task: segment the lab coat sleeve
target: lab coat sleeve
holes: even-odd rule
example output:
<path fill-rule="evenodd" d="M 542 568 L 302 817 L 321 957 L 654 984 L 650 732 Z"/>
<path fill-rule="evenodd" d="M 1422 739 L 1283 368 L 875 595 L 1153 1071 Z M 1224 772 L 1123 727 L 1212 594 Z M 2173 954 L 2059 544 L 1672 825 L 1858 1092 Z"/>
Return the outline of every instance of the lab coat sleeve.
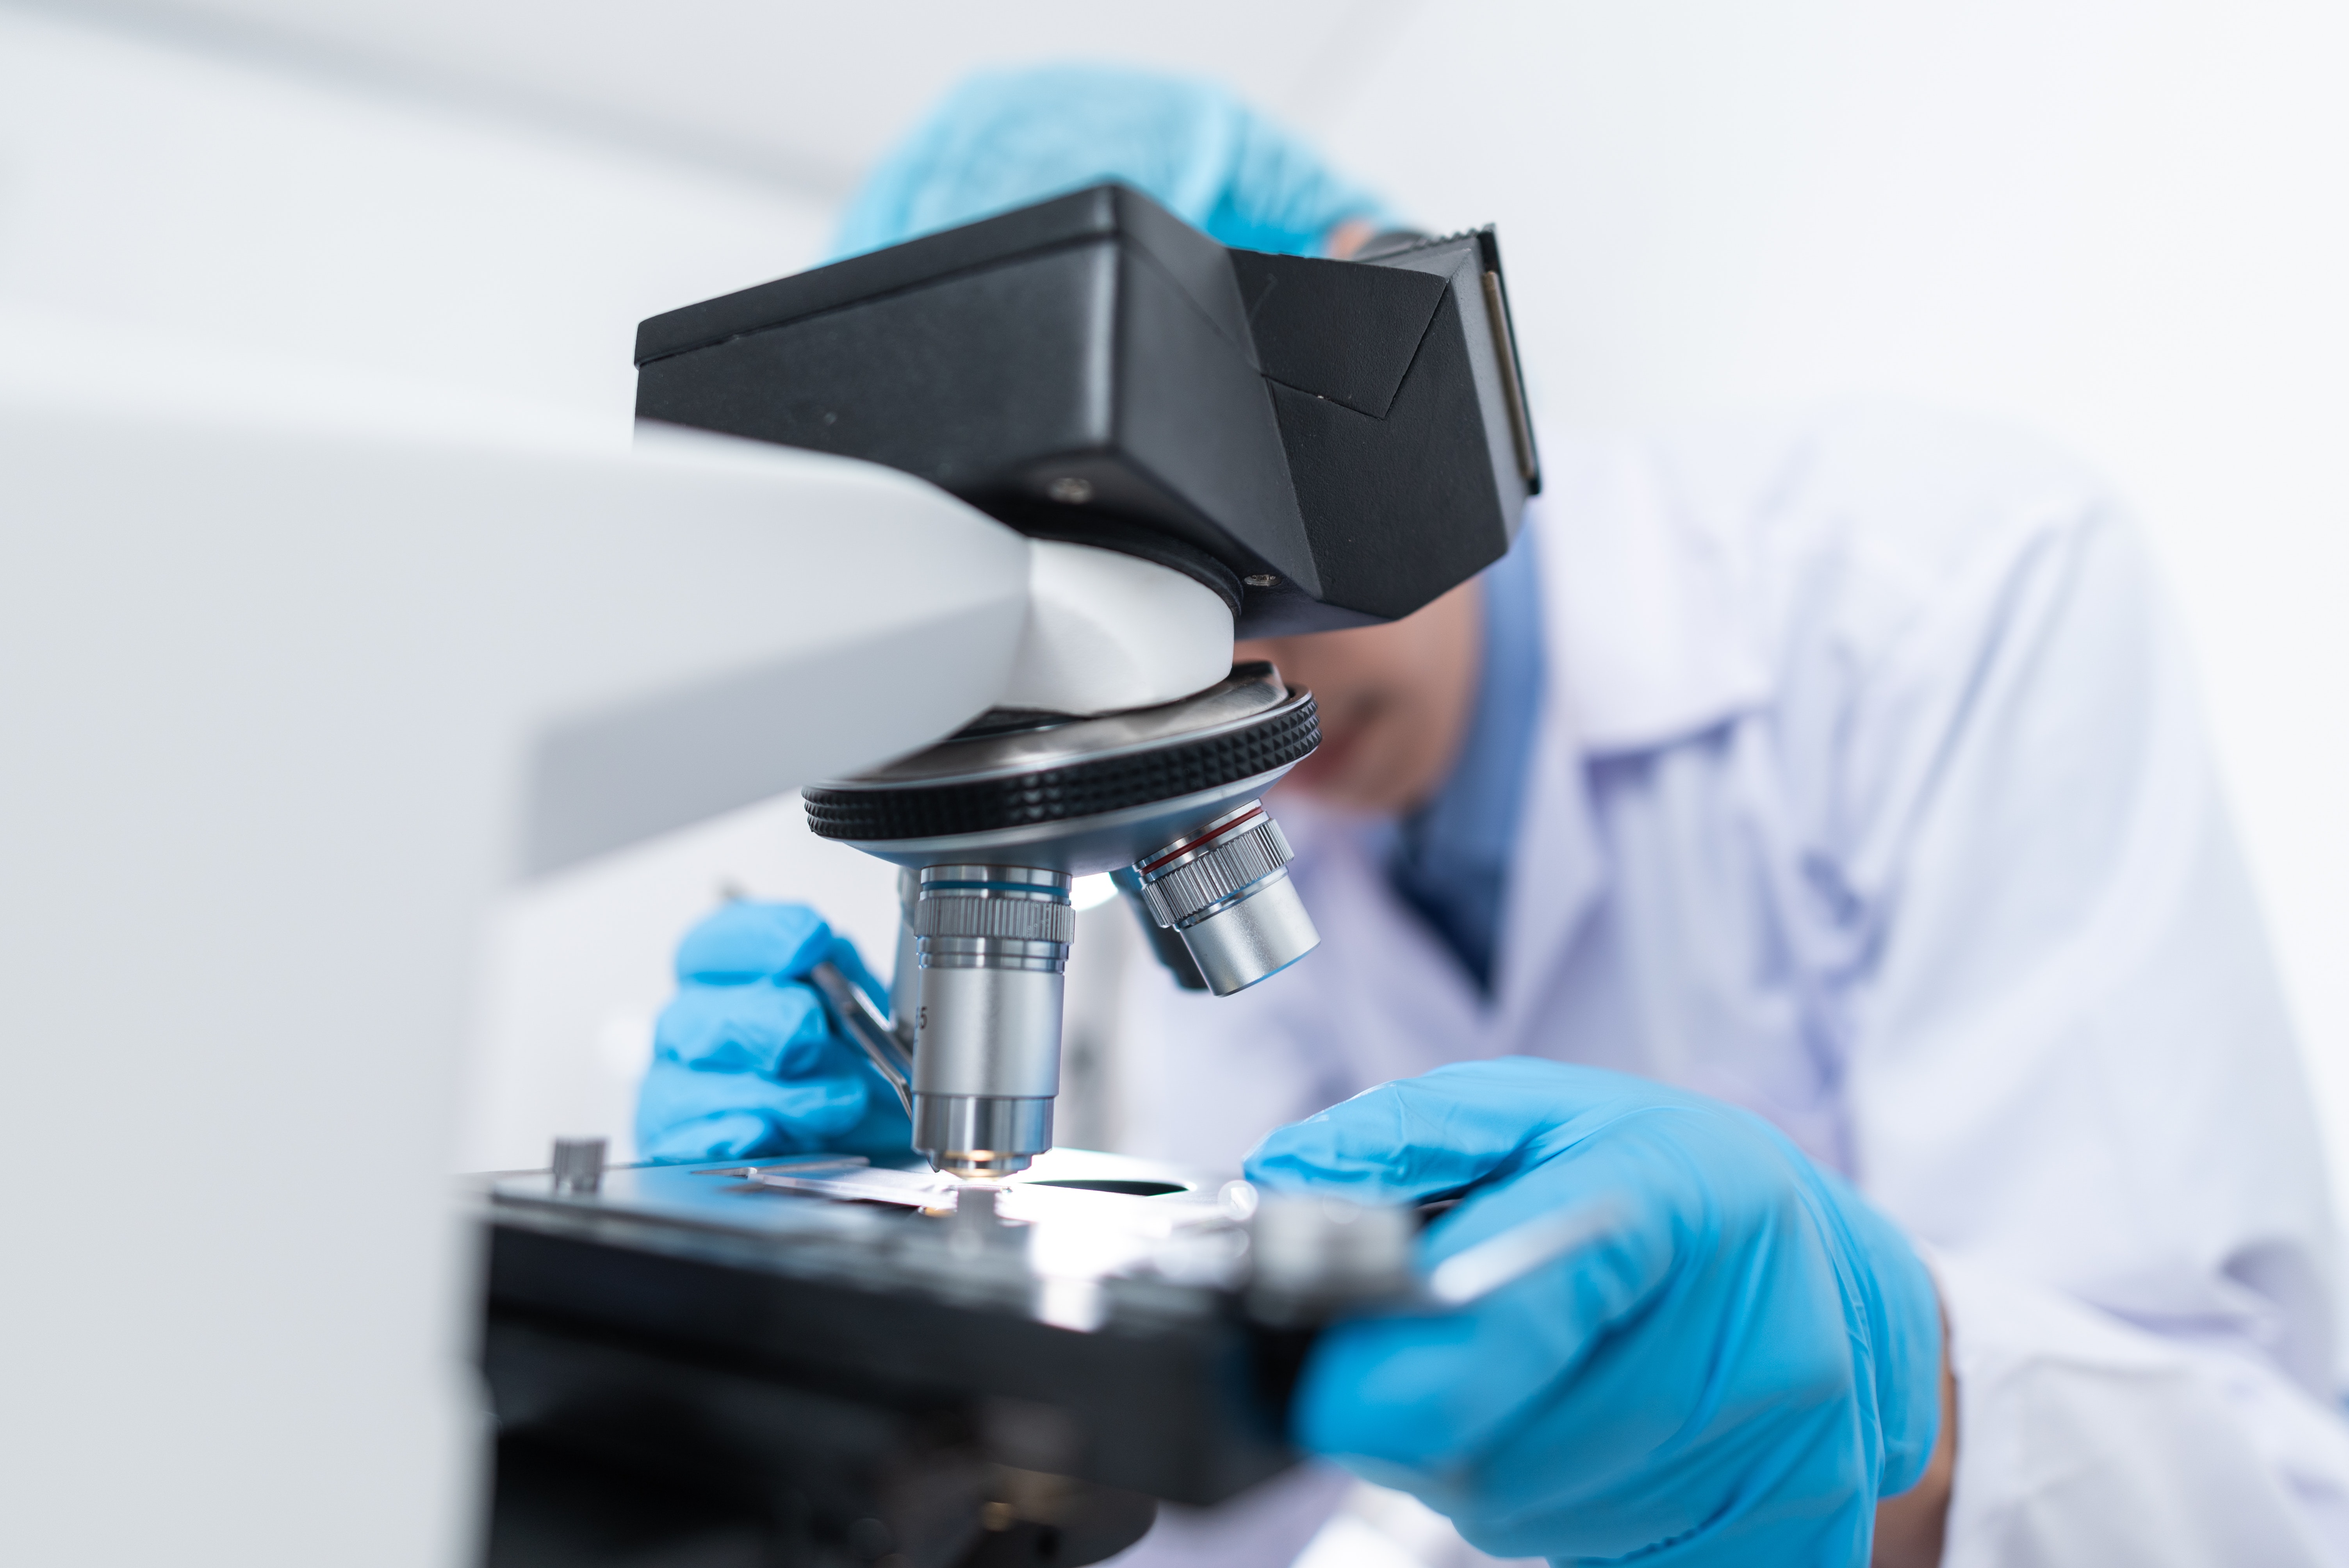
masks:
<path fill-rule="evenodd" d="M 1959 1392 L 1959 1463 L 1943 1568 L 2054 1568 L 2058 1565 L 2301 1565 L 2341 1561 L 2349 1445 L 2337 1417 L 2240 1345 L 2158 1336 L 1990 1264 L 1938 1255 L 1935 1270 L 1951 1326 L 1951 1353 Z"/>
<path fill-rule="evenodd" d="M 1835 713 L 1788 716 L 1788 735 L 1816 740 L 1807 809 L 1819 896 L 1854 934 L 1839 991 L 1854 1169 L 1866 1191 L 1933 1252 L 1949 1316 L 1961 1407 L 1949 1566 L 2349 1563 L 2349 1439 L 2333 1402 L 2333 1231 L 2306 1087 L 2256 908 L 2222 801 L 2179 636 L 2133 529 L 2091 480 L 2036 452 L 1973 450 L 1941 473 L 1909 454 L 1900 483 L 1930 487 L 1939 531 L 1851 549 L 1812 657 L 1841 673 Z M 1899 499 L 1862 470 L 1822 514 L 1860 519 Z"/>

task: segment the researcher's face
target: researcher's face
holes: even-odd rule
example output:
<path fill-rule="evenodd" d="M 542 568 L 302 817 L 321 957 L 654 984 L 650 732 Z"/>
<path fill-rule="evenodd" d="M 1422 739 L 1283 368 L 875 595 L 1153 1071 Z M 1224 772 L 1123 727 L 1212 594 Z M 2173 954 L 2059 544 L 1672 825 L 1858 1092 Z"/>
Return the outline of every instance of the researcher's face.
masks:
<path fill-rule="evenodd" d="M 1410 616 L 1395 623 L 1343 631 L 1243 642 L 1235 648 L 1238 659 L 1270 659 L 1289 686 L 1309 688 L 1317 700 L 1323 739 L 1319 749 L 1298 766 L 1284 785 L 1347 810 L 1402 813 L 1423 805 L 1442 787 L 1463 742 L 1476 695 L 1481 651 L 1481 588 L 1473 578 Z"/>

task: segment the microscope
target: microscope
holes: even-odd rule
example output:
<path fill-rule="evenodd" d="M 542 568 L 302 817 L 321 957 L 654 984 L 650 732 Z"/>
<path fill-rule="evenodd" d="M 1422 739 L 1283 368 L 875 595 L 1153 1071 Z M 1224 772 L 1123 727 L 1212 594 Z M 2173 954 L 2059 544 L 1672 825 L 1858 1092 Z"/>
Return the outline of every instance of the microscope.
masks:
<path fill-rule="evenodd" d="M 1313 700 L 1261 663 L 1226 668 L 1231 640 L 1332 629 L 1405 616 L 1504 554 L 1539 478 L 1494 233 L 1385 237 L 1352 262 L 1226 250 L 1133 189 L 1109 183 L 648 319 L 638 334 L 639 418 L 879 462 L 930 481 L 1039 542 L 1027 639 L 1003 703 L 930 749 L 804 791 L 812 830 L 901 866 L 905 933 L 886 1023 L 835 973 L 818 976 L 843 1023 L 908 1106 L 916 1147 L 939 1171 L 968 1178 L 1010 1175 L 1051 1146 L 1073 876 L 1111 872 L 1181 984 L 1227 996 L 1297 963 L 1319 939 L 1286 869 L 1292 851 L 1260 796 L 1319 740 Z"/>
<path fill-rule="evenodd" d="M 667 1562 L 948 1568 L 1093 1563 L 1139 1538 L 1160 1500 L 1214 1504 L 1287 1467 L 1286 1398 L 1317 1325 L 1334 1314 L 1426 1294 L 1411 1267 L 1412 1215 L 1257 1196 L 1246 1184 L 1053 1146 L 1072 879 L 1108 872 L 1180 984 L 1225 996 L 1278 975 L 1318 944 L 1265 793 L 1319 742 L 1314 700 L 1266 663 L 1232 663 L 1233 639 L 1348 628 L 1405 616 L 1502 556 L 1539 480 L 1494 233 L 1387 236 L 1349 262 L 1229 251 L 1131 189 L 1108 183 L 652 317 L 638 331 L 639 420 L 883 464 L 940 489 L 1029 541 L 1027 616 L 995 705 L 926 748 L 802 791 L 812 830 L 897 866 L 903 929 L 886 1014 L 829 966 L 812 975 L 839 1023 L 906 1104 L 921 1168 L 817 1155 L 604 1171 L 599 1148 L 561 1148 L 554 1169 L 489 1181 L 482 1364 L 500 1431 L 492 1568 Z M 1564 1234 L 1500 1238 L 1480 1290 L 1574 1242 Z M 798 583 L 800 595 L 889 595 L 870 582 Z"/>

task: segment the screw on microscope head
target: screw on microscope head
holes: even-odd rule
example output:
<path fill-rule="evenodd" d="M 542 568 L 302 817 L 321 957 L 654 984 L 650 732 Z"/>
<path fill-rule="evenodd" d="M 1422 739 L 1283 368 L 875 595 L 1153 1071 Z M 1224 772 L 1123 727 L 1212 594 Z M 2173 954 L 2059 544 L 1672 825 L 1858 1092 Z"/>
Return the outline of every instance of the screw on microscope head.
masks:
<path fill-rule="evenodd" d="M 558 1138 L 554 1140 L 552 1161 L 553 1188 L 557 1194 L 586 1195 L 597 1192 L 606 1159 L 606 1140 L 603 1138 Z"/>

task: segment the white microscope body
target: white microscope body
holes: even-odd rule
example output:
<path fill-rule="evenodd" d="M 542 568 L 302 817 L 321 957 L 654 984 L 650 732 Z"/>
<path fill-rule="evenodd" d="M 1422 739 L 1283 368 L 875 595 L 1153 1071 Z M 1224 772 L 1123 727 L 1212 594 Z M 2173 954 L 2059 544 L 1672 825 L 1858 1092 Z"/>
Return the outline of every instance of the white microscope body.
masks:
<path fill-rule="evenodd" d="M 8 1460 L 0 1470 L 0 1561 L 28 1563 L 447 1564 L 471 1558 L 483 1430 L 467 1359 L 473 1264 L 450 1181 L 477 932 L 500 888 L 819 779 L 877 764 L 937 738 L 1002 699 L 1110 705 L 1229 665 L 1229 619 L 1118 561 L 1123 605 L 1073 547 L 1039 547 L 934 488 L 876 466 L 713 436 L 648 433 L 632 453 L 561 425 L 443 413 L 363 387 L 278 387 L 29 353 L 0 370 L 0 467 L 10 478 L 0 552 L 0 1022 L 10 1306 L 0 1357 Z"/>

